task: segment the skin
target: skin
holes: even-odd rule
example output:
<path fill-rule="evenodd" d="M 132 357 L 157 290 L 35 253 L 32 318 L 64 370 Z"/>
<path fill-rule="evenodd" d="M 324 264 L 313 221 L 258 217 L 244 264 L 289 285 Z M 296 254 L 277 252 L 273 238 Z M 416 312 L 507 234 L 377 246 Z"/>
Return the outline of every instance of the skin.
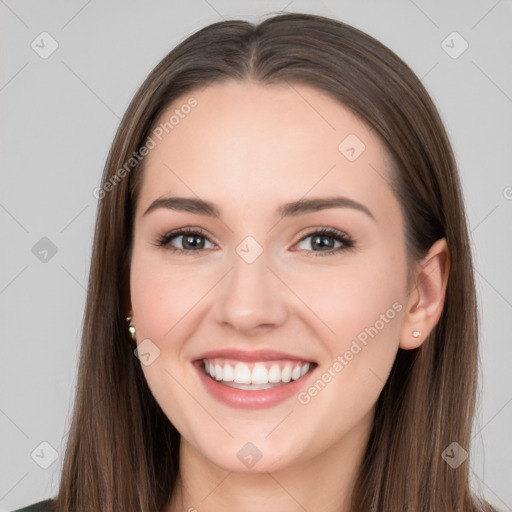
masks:
<path fill-rule="evenodd" d="M 199 103 L 148 155 L 135 216 L 135 232 L 130 279 L 130 312 L 139 343 L 148 338 L 161 352 L 151 365 L 141 366 L 153 395 L 181 435 L 179 482 L 168 510 L 261 510 L 271 503 L 274 510 L 347 510 L 356 476 L 372 426 L 375 404 L 388 376 L 398 349 L 412 349 L 422 344 L 441 315 L 449 267 L 448 251 L 444 239 L 434 244 L 425 259 L 415 264 L 412 281 L 408 281 L 403 217 L 399 203 L 387 183 L 393 171 L 389 155 L 377 135 L 345 107 L 311 86 L 285 84 L 264 86 L 250 82 L 227 82 L 190 93 L 172 103 L 162 120 L 193 96 Z M 240 410 L 215 401 L 204 388 L 191 361 L 204 351 L 223 348 L 276 349 L 318 362 L 317 374 L 320 378 L 365 328 L 371 326 L 396 303 L 402 308 L 307 405 L 299 402 L 296 396 L 268 409 Z M 334 208 L 281 219 L 274 213 L 279 205 L 299 198 L 345 196 L 368 207 L 374 218 L 354 208 Z M 155 199 L 168 196 L 197 197 L 215 203 L 222 212 L 219 218 L 161 208 L 142 215 Z M 208 237 L 191 241 L 203 244 L 201 251 L 178 254 L 156 244 L 160 236 L 184 226 L 203 229 Z M 344 245 L 332 238 L 326 241 L 334 245 L 321 249 L 311 235 L 320 227 L 333 227 L 351 236 L 355 246 L 323 256 L 327 250 Z M 246 236 L 253 236 L 264 252 L 250 265 L 235 250 Z M 337 147 L 351 133 L 365 143 L 365 150 L 350 162 Z M 241 463 L 236 453 L 249 441 L 261 451 L 262 457 L 250 470 Z M 187 237 L 176 236 L 169 245 L 184 249 Z"/>

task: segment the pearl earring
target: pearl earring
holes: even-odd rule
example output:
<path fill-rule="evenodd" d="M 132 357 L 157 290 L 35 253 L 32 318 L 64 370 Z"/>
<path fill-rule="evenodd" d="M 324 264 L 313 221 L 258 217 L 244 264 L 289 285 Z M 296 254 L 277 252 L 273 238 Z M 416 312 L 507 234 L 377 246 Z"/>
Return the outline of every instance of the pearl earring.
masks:
<path fill-rule="evenodd" d="M 417 337 L 416 338 L 420 337 L 421 333 L 420 331 L 414 330 L 412 333 L 413 337 Z"/>
<path fill-rule="evenodd" d="M 133 325 L 129 325 L 128 328 L 132 340 L 135 340 L 136 329 L 135 328 Z M 126 321 L 129 323 L 131 321 L 132 317 L 130 316 L 129 315 L 126 319 Z"/>

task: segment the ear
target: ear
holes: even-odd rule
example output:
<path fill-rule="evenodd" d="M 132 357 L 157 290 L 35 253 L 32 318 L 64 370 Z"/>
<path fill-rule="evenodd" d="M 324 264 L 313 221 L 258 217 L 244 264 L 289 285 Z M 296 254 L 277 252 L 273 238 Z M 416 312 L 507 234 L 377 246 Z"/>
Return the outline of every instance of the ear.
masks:
<path fill-rule="evenodd" d="M 443 309 L 450 266 L 450 256 L 445 237 L 437 241 L 432 245 L 427 254 L 416 266 L 412 284 L 409 292 L 404 320 L 400 337 L 400 348 L 408 350 L 417 348 L 424 342 L 439 320 Z"/>

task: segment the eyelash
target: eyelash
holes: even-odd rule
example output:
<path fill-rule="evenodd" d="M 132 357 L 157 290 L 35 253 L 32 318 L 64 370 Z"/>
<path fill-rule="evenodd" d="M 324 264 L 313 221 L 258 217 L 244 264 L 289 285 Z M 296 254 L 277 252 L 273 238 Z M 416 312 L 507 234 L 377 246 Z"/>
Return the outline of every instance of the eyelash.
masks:
<path fill-rule="evenodd" d="M 326 236 L 344 244 L 340 247 L 326 251 L 309 251 L 314 253 L 314 257 L 319 256 L 330 256 L 354 247 L 354 240 L 345 233 L 333 228 L 321 228 L 304 235 L 297 244 L 314 235 Z M 160 237 L 154 245 L 161 247 L 165 247 L 173 252 L 177 254 L 192 253 L 197 256 L 205 249 L 191 250 L 181 249 L 170 245 L 171 240 L 181 235 L 197 235 L 211 242 L 205 232 L 198 228 L 181 228 L 181 229 L 168 233 Z"/>

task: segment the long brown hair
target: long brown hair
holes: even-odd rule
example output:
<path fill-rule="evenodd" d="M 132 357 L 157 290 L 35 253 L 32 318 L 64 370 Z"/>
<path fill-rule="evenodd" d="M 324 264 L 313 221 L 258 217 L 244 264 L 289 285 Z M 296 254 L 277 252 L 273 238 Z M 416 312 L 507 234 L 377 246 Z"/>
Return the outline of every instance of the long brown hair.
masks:
<path fill-rule="evenodd" d="M 310 14 L 284 14 L 269 18 L 256 25 L 245 21 L 224 21 L 205 27 L 183 41 L 156 66 L 136 93 L 121 122 L 105 166 L 99 200 L 85 314 L 75 404 L 54 512 L 152 512 L 165 510 L 174 490 L 178 473 L 180 435 L 157 404 L 145 380 L 124 320 L 128 310 L 130 258 L 133 241 L 134 212 L 145 159 L 132 160 L 147 140 L 164 110 L 178 97 L 219 81 L 249 79 L 264 84 L 283 82 L 307 84 L 325 92 L 352 110 L 378 133 L 394 159 L 398 178 L 392 185 L 402 206 L 406 225 L 406 243 L 411 261 L 418 261 L 435 241 L 445 236 L 452 260 L 443 313 L 433 332 L 418 350 L 399 350 L 389 378 L 377 402 L 374 425 L 353 494 L 353 511 L 408 512 L 430 511 L 443 512 L 494 510 L 472 494 L 469 481 L 469 458 L 455 469 L 444 461 L 441 454 L 454 441 L 468 451 L 477 390 L 478 362 L 478 329 L 472 261 L 460 184 L 453 153 L 439 114 L 421 82 L 400 58 L 374 38 L 342 22 Z"/>

